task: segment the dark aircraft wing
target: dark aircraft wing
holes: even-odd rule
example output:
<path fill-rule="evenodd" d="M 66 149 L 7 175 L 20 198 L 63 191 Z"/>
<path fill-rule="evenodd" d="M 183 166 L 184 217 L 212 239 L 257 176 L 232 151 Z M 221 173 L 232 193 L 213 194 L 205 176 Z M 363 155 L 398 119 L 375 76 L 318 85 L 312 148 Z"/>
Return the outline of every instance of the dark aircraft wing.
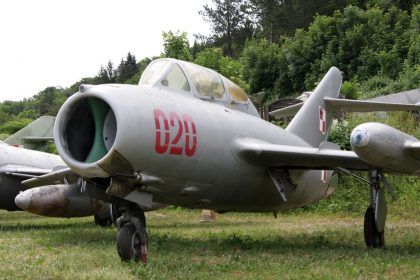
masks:
<path fill-rule="evenodd" d="M 372 166 L 362 160 L 352 151 L 343 151 L 338 149 L 337 145 L 329 142 L 323 142 L 319 148 L 304 147 L 281 145 L 272 144 L 257 142 L 252 139 L 241 139 L 236 142 L 239 156 L 243 159 L 253 164 L 258 163 L 268 167 L 275 167 L 293 169 L 330 169 L 343 168 L 351 170 L 371 170 Z"/>
<path fill-rule="evenodd" d="M 22 182 L 23 185 L 31 188 L 40 186 L 49 185 L 55 184 L 64 182 L 63 181 L 66 176 L 71 176 L 76 175 L 70 168 L 66 167 L 52 172 L 42 174 L 44 175 L 39 176 L 26 180 Z"/>
<path fill-rule="evenodd" d="M 0 167 L 0 173 L 12 176 L 27 178 L 32 178 L 37 177 L 41 175 L 50 173 L 52 169 L 44 169 L 35 167 L 27 166 L 16 165 L 12 164 L 7 164 L 9 165 L 4 165 Z"/>

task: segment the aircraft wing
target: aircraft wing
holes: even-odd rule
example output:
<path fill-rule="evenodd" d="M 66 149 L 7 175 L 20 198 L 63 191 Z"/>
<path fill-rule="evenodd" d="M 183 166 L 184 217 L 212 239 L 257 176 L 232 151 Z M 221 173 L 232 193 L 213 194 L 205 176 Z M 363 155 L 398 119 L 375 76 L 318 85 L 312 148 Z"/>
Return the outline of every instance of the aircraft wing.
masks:
<path fill-rule="evenodd" d="M 359 112 L 389 111 L 420 111 L 420 107 L 419 105 L 399 103 L 378 102 L 362 100 L 357 100 L 341 99 L 325 97 L 324 101 L 328 108 L 336 111 Z"/>
<path fill-rule="evenodd" d="M 281 118 L 282 117 L 290 117 L 296 115 L 297 113 L 300 109 L 303 106 L 304 102 L 300 102 L 302 103 L 299 103 L 289 106 L 283 108 L 270 112 L 269 113 L 270 116 Z"/>
<path fill-rule="evenodd" d="M 351 170 L 371 170 L 372 166 L 359 158 L 353 151 L 343 151 L 338 149 L 337 145 L 329 142 L 322 142 L 319 148 L 291 146 L 271 144 L 257 141 L 254 139 L 239 139 L 236 143 L 237 151 L 240 157 L 252 164 L 258 163 L 268 167 L 275 167 L 293 169 L 331 169 L 343 168 Z"/>
<path fill-rule="evenodd" d="M 8 175 L 16 176 L 21 177 L 29 177 L 27 178 L 37 177 L 40 175 L 46 174 L 51 172 L 51 169 L 46 169 L 28 166 L 15 165 L 11 164 L 7 164 L 0 167 L 0 173 L 2 173 Z"/>
<path fill-rule="evenodd" d="M 328 109 L 332 111 L 357 112 L 364 112 L 387 111 L 420 111 L 420 105 L 399 103 L 394 103 L 360 100 L 338 99 L 336 98 L 324 97 L 324 102 Z M 291 117 L 295 115 L 303 105 L 305 103 L 301 103 L 283 108 L 270 112 L 270 116 L 279 118 L 284 117 Z"/>
<path fill-rule="evenodd" d="M 77 175 L 69 168 L 63 168 L 56 171 L 45 173 L 44 174 L 44 175 L 39 176 L 23 181 L 22 182 L 23 185 L 31 188 L 40 186 L 56 184 L 60 182 L 62 183 L 65 177 L 68 176 Z"/>

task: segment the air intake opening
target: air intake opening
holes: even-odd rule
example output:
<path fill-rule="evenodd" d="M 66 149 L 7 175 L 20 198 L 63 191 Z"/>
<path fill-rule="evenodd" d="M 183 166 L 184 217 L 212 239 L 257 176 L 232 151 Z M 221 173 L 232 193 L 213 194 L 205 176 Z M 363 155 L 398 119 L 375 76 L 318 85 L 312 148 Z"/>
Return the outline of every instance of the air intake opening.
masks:
<path fill-rule="evenodd" d="M 89 163 L 97 161 L 103 158 L 111 148 L 114 142 L 116 134 L 116 121 L 115 116 L 109 105 L 101 99 L 90 97 L 80 101 L 70 117 L 65 130 L 65 135 L 69 152 L 74 159 L 81 162 Z"/>

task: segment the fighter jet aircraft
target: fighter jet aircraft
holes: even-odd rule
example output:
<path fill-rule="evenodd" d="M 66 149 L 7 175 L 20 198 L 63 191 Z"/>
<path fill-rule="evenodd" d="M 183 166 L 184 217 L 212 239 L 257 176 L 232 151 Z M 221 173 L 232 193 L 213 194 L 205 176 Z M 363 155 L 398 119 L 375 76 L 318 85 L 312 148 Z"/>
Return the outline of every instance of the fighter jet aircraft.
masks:
<path fill-rule="evenodd" d="M 95 215 L 95 221 L 99 224 L 104 225 L 110 223 L 110 212 L 108 204 L 80 192 L 75 181 L 66 185 L 56 185 L 49 188 L 44 188 L 42 192 L 35 191 L 33 197 L 31 194 L 31 200 L 26 199 L 24 200 L 17 199 L 15 204 L 15 197 L 22 191 L 26 191 L 27 196 L 33 192 L 22 185 L 20 181 L 30 178 L 34 178 L 67 167 L 58 155 L 27 149 L 45 149 L 49 140 L 53 141 L 53 126 L 55 117 L 45 116 L 36 120 L 9 137 L 4 142 L 0 141 L 0 209 L 4 209 L 10 211 L 14 211 L 23 209 L 36 214 L 55 217 L 75 217 Z"/>
<path fill-rule="evenodd" d="M 420 142 L 412 136 L 382 124 L 370 123 L 357 126 L 350 137 L 354 151 L 341 151 L 335 143 L 326 142 L 332 118 L 331 111 L 339 107 L 357 108 L 366 104 L 349 104 L 337 99 L 343 77 L 337 68 L 332 67 L 297 113 L 285 130 L 261 119 L 256 109 L 244 91 L 228 79 L 212 70 L 190 63 L 173 59 L 157 59 L 149 65 L 142 76 L 138 86 L 117 84 L 80 86 L 79 91 L 67 100 L 58 113 L 54 130 L 54 136 L 57 150 L 69 169 L 25 181 L 26 186 L 38 186 L 51 184 L 64 175 L 78 175 L 83 182 L 84 189 L 93 196 L 114 203 L 123 214 L 117 221 L 118 232 L 117 249 L 122 260 L 147 260 L 147 237 L 144 210 L 138 205 L 149 206 L 154 202 L 194 208 L 214 209 L 218 212 L 240 211 L 245 212 L 273 212 L 300 207 L 323 198 L 331 186 L 337 183 L 335 170 L 350 173 L 354 170 L 368 171 L 371 191 L 370 205 L 366 212 L 364 226 L 365 240 L 368 247 L 383 247 L 386 210 L 386 201 L 384 196 L 385 172 L 415 175 L 420 174 Z M 409 107 L 399 104 L 372 104 L 369 109 L 419 110 L 418 106 Z M 51 186 L 38 187 L 40 191 Z"/>

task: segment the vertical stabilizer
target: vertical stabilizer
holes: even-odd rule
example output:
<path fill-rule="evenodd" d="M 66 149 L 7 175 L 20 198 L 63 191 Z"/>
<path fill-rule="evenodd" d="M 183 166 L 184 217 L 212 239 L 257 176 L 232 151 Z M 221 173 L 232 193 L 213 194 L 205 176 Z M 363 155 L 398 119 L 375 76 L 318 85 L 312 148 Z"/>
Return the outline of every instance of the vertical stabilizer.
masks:
<path fill-rule="evenodd" d="M 286 130 L 300 137 L 301 138 L 313 147 L 318 147 L 320 143 L 326 140 L 332 119 L 331 113 L 326 111 L 326 107 L 324 101 L 324 97 L 337 98 L 339 93 L 342 81 L 342 76 L 340 71 L 336 67 L 332 67 L 323 78 L 309 98 L 291 121 Z"/>
<path fill-rule="evenodd" d="M 42 151 L 46 151 L 48 143 L 53 141 L 53 129 L 54 125 L 55 117 L 49 116 L 42 116 L 6 139 L 3 141 L 6 143 L 13 146 L 23 147 L 23 148 Z"/>

